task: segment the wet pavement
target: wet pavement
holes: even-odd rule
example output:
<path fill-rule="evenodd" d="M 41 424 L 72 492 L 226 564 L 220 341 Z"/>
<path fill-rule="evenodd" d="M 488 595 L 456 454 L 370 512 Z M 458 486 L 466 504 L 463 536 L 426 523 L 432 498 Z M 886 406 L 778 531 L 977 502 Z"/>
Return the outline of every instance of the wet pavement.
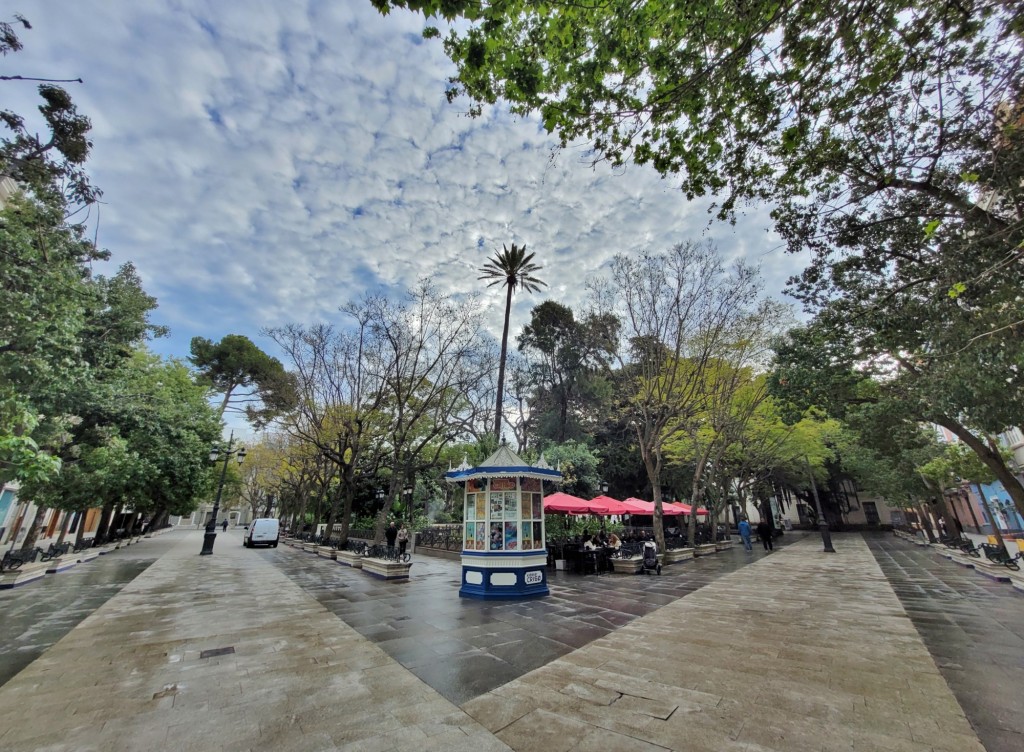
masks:
<path fill-rule="evenodd" d="M 864 535 L 871 551 L 975 730 L 988 752 L 1018 752 L 1024 748 L 1024 598 L 1007 583 L 1000 583 L 938 556 L 935 551 L 886 535 Z"/>
<path fill-rule="evenodd" d="M 740 547 L 665 567 L 661 576 L 609 574 L 597 576 L 548 571 L 550 597 L 521 601 L 484 601 L 455 597 L 460 585 L 460 562 L 427 555 L 415 555 L 409 583 L 387 582 L 297 549 L 285 546 L 257 551 L 331 612 L 383 650 L 451 702 L 460 705 L 579 648 L 714 581 L 770 554 L 758 549 L 748 554 Z M 803 538 L 803 533 L 790 533 L 782 538 L 785 546 Z"/>
<path fill-rule="evenodd" d="M 0 687 L 7 682 L 151 565 L 157 558 L 167 551 L 169 544 L 163 537 L 144 539 L 137 544 L 119 549 L 55 575 L 50 573 L 44 578 L 16 588 L 0 590 L 0 610 L 3 628 L 0 632 Z"/>

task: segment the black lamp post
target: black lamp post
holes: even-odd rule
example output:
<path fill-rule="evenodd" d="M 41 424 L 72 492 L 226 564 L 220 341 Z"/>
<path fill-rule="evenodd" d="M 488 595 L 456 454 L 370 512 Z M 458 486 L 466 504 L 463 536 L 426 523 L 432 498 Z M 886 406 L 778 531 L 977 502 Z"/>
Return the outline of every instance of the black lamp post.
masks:
<path fill-rule="evenodd" d="M 836 553 L 832 544 L 828 522 L 824 516 L 817 490 L 815 481 L 813 477 L 813 472 L 808 458 L 805 458 L 808 469 L 819 522 L 819 529 L 821 534 L 823 545 L 823 552 Z"/>
<path fill-rule="evenodd" d="M 384 490 L 382 488 L 378 488 L 375 495 L 377 500 L 379 504 L 383 507 L 384 501 L 386 495 Z"/>
<path fill-rule="evenodd" d="M 233 450 L 233 430 L 229 438 L 229 443 L 225 449 L 214 446 L 211 450 L 209 455 L 211 462 L 217 462 L 220 456 L 223 455 L 223 466 L 219 481 L 217 493 L 211 516 L 205 530 L 203 546 L 200 555 L 212 555 L 216 534 L 217 517 L 225 480 L 227 467 L 231 456 L 236 456 L 240 465 L 247 453 L 243 446 Z"/>
<path fill-rule="evenodd" d="M 600 488 L 601 492 L 606 495 L 608 493 L 609 489 L 609 484 L 605 481 L 601 481 Z"/>
<path fill-rule="evenodd" d="M 403 502 L 404 502 L 406 513 L 410 524 L 412 524 L 413 517 L 412 510 L 412 498 L 413 490 L 412 486 L 406 485 L 402 491 Z"/>

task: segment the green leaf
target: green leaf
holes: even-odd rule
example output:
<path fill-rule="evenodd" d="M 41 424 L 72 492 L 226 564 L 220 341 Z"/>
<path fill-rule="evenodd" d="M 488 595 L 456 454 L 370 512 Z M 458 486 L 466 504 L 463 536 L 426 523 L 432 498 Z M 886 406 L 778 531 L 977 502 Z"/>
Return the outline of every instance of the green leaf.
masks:
<path fill-rule="evenodd" d="M 931 238 L 934 234 L 937 229 L 941 224 L 941 220 L 935 219 L 928 222 L 925 226 L 925 238 Z"/>
<path fill-rule="evenodd" d="M 950 288 L 947 294 L 951 299 L 956 299 L 966 291 L 966 285 L 962 282 L 957 282 Z"/>

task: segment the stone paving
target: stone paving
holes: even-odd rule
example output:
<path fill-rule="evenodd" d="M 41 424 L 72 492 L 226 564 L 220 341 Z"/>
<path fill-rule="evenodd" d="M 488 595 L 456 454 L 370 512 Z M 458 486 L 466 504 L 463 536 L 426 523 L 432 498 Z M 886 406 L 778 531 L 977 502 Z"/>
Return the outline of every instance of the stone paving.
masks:
<path fill-rule="evenodd" d="M 931 549 L 914 546 L 891 536 L 872 536 L 867 539 L 871 550 L 988 752 L 1019 752 L 1024 749 L 1024 598 L 1007 583 L 1000 583 L 939 556 Z"/>
<path fill-rule="evenodd" d="M 16 588 L 0 590 L 0 610 L 3 628 L 0 634 L 0 686 L 6 682 L 38 657 L 167 551 L 172 544 L 166 534 L 152 538 L 145 538 L 137 544 L 121 548 L 65 571 Z"/>
<path fill-rule="evenodd" d="M 740 547 L 665 567 L 662 576 L 582 575 L 549 571 L 550 597 L 521 601 L 486 601 L 452 598 L 460 586 L 461 568 L 459 561 L 416 555 L 410 583 L 389 583 L 368 576 L 362 572 L 288 546 L 259 550 L 255 552 L 278 567 L 328 609 L 452 702 L 460 704 L 568 653 L 767 555 L 760 547 L 748 554 Z M 803 537 L 803 533 L 791 533 L 782 537 L 786 544 Z"/>
<path fill-rule="evenodd" d="M 628 603 L 629 589 L 647 610 L 630 621 L 542 665 L 457 706 L 331 612 L 277 566 L 277 552 L 243 550 L 237 537 L 219 535 L 214 557 L 199 557 L 201 533 L 180 533 L 169 551 L 0 690 L 0 749 L 5 750 L 316 750 L 587 750 L 740 750 L 744 752 L 852 750 L 980 752 L 984 749 L 862 537 L 836 536 L 837 555 L 824 555 L 812 537 L 719 576 L 684 597 L 671 600 L 669 578 L 588 578 L 575 587 L 628 588 L 608 599 Z M 478 613 L 482 606 L 460 601 L 443 574 L 433 580 L 417 562 L 410 583 L 391 583 L 396 594 L 430 589 L 457 614 Z M 450 624 L 440 609 L 422 614 L 431 629 L 397 638 L 417 640 L 436 633 L 487 627 L 486 623 Z M 548 606 L 572 609 L 568 594 L 555 593 Z M 512 625 L 516 607 L 507 605 L 496 620 Z M 583 611 L 580 622 L 591 627 L 601 614 Z"/>

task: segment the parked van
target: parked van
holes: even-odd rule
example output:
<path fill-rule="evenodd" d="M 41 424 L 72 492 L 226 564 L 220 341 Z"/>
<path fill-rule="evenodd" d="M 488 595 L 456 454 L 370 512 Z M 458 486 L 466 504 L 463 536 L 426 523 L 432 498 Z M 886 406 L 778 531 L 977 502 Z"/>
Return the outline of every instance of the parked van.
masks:
<path fill-rule="evenodd" d="M 278 547 L 279 535 L 279 520 L 272 518 L 259 518 L 253 520 L 249 525 L 243 537 L 243 545 L 247 547 L 254 547 L 257 545 L 268 545 L 274 547 Z"/>

